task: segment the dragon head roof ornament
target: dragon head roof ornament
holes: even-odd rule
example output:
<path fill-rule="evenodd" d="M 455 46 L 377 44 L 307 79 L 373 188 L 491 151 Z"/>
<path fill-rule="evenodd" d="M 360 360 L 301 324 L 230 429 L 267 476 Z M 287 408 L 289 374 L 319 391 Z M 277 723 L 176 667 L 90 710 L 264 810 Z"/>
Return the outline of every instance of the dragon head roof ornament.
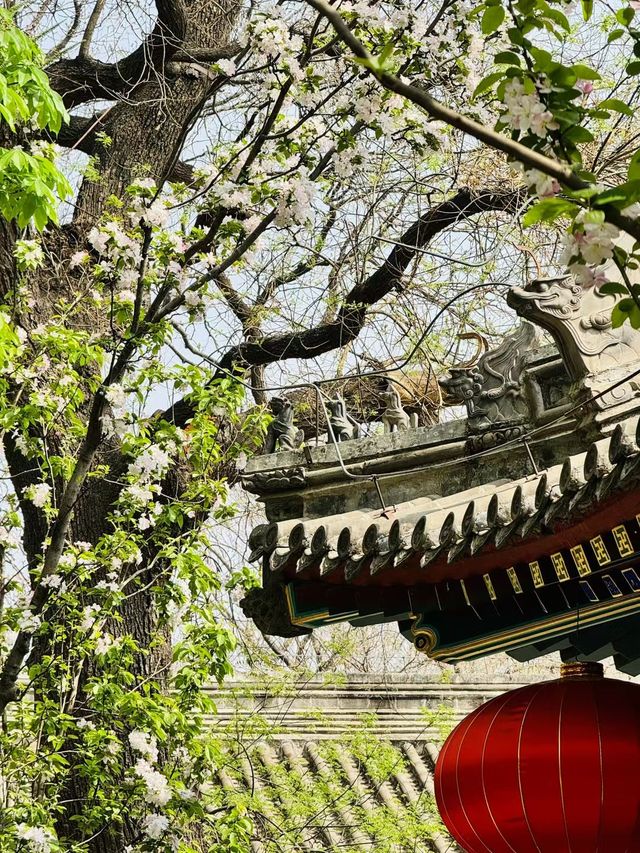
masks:
<path fill-rule="evenodd" d="M 556 343 L 571 378 L 575 381 L 624 367 L 637 362 L 640 355 L 640 335 L 627 323 L 615 329 L 612 324 L 612 311 L 617 299 L 613 295 L 602 293 L 600 284 L 583 287 L 570 275 L 533 280 L 523 287 L 512 287 L 507 296 L 507 302 L 519 315 L 548 331 Z M 607 281 L 622 282 L 622 275 L 612 260 L 603 268 Z M 629 270 L 628 275 L 633 283 L 640 282 L 638 271 Z"/>

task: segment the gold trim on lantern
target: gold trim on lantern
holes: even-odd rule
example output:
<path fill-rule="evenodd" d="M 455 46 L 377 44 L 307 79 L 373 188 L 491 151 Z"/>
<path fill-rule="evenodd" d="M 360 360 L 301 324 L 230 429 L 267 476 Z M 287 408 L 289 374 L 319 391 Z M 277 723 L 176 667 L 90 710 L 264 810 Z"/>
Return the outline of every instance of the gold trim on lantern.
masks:
<path fill-rule="evenodd" d="M 563 663 L 560 670 L 560 677 L 564 680 L 568 679 L 581 678 L 599 679 L 604 677 L 604 669 L 602 664 L 598 662 L 576 661 L 575 662 Z"/>

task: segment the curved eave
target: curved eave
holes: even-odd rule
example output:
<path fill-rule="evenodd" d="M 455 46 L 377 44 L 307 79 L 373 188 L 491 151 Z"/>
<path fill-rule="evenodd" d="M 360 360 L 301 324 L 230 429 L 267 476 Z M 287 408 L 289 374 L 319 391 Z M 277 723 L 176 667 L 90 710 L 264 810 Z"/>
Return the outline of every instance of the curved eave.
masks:
<path fill-rule="evenodd" d="M 531 559 L 541 552 L 550 553 L 583 541 L 599 527 L 610 527 L 623 517 L 635 516 L 639 509 L 640 468 L 639 423 L 637 418 L 618 426 L 611 436 L 594 442 L 587 451 L 567 456 L 562 464 L 508 483 L 485 484 L 444 498 L 426 498 L 399 505 L 385 512 L 354 512 L 317 519 L 260 525 L 251 534 L 252 559 L 262 561 L 286 578 L 321 579 L 326 583 L 375 586 L 404 585 L 470 577 Z"/>

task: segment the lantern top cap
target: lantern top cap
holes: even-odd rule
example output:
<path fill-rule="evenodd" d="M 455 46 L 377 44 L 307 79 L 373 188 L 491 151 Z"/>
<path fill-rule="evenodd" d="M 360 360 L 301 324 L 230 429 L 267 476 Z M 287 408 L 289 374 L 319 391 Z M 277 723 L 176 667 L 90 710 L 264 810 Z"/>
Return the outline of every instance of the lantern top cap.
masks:
<path fill-rule="evenodd" d="M 595 662 L 583 662 L 578 661 L 574 662 L 561 664 L 560 676 L 562 680 L 581 678 L 584 679 L 600 679 L 604 677 L 604 669 L 601 663 Z"/>

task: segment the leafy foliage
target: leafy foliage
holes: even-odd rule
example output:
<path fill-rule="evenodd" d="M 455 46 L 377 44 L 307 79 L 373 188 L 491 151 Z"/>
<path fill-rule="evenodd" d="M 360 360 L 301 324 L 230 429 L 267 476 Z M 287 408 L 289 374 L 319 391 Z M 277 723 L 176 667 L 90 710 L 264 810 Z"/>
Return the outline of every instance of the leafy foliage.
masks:
<path fill-rule="evenodd" d="M 0 9 L 0 139 L 6 139 L 22 131 L 17 138 L 26 144 L 35 130 L 59 131 L 62 124 L 68 117 L 60 96 L 51 89 L 48 79 L 42 68 L 43 57 L 37 45 L 14 24 L 11 13 L 5 9 Z M 69 183 L 53 162 L 53 147 L 34 138 L 29 151 L 19 144 L 0 148 L 0 212 L 4 218 L 15 221 L 22 229 L 32 221 L 38 230 L 42 230 L 49 220 L 56 222 L 58 213 L 58 199 L 72 191 Z"/>

